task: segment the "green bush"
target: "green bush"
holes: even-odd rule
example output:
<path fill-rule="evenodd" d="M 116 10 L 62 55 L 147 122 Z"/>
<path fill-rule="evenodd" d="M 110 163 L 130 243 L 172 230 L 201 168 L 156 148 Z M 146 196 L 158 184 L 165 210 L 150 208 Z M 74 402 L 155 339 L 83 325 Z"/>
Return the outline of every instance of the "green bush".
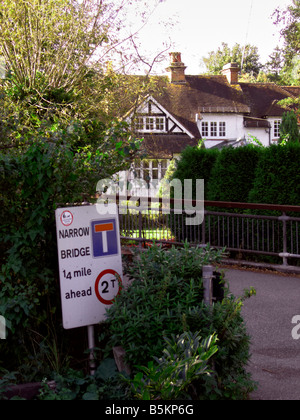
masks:
<path fill-rule="evenodd" d="M 40 400 L 91 400 L 125 400 L 130 398 L 130 388 L 121 378 L 114 360 L 112 359 L 105 359 L 100 364 L 96 370 L 94 375 L 85 375 L 81 372 L 70 369 L 63 375 L 55 374 L 53 378 L 55 380 L 56 388 L 55 390 L 49 388 L 46 382 L 43 386 L 37 399 Z"/>
<path fill-rule="evenodd" d="M 214 201 L 247 202 L 249 193 L 252 189 L 255 176 L 255 170 L 257 166 L 259 155 L 262 149 L 263 148 L 251 145 L 237 148 L 230 147 L 222 149 L 211 172 L 211 176 L 208 183 L 208 189 L 207 196 L 209 200 Z"/>
<path fill-rule="evenodd" d="M 165 400 L 176 399 L 189 399 L 192 387 L 192 383 L 200 377 L 211 374 L 209 361 L 218 350 L 218 348 L 216 344 L 218 340 L 216 336 L 211 336 L 203 340 L 199 332 L 194 333 L 185 332 L 176 338 L 173 334 L 171 339 L 164 337 L 166 347 L 163 352 L 163 357 L 159 358 L 155 358 L 156 364 L 149 362 L 147 367 L 140 367 L 140 372 L 136 374 L 133 380 L 129 381 L 133 389 L 134 394 L 138 399 L 149 400 L 153 400 L 161 399 Z"/>
<path fill-rule="evenodd" d="M 200 397 L 212 399 L 226 398 L 231 399 L 245 399 L 255 387 L 250 375 L 245 369 L 250 359 L 250 340 L 241 312 L 244 300 L 256 292 L 252 290 L 245 292 L 245 296 L 237 299 L 226 292 L 224 300 L 213 305 L 212 311 L 203 304 L 189 310 L 186 316 L 186 323 L 188 330 L 194 332 L 200 329 L 203 336 L 208 336 L 215 333 L 218 338 L 218 351 L 214 358 L 213 357 L 215 374 L 206 378 L 206 381 L 201 381 L 196 384 L 199 391 Z"/>
<path fill-rule="evenodd" d="M 291 112 L 285 112 L 282 117 L 282 122 L 280 126 L 280 142 L 286 142 L 299 143 L 300 139 L 298 123 L 297 115 L 293 111 Z"/>
<path fill-rule="evenodd" d="M 172 175 L 172 179 L 179 179 L 184 186 L 184 180 L 190 179 L 194 180 L 199 179 L 204 179 L 204 189 L 205 197 L 207 200 L 207 191 L 208 183 L 210 179 L 212 170 L 218 157 L 220 153 L 218 149 L 206 149 L 198 148 L 188 147 L 182 152 L 180 160 L 176 162 L 176 169 Z M 196 196 L 195 191 L 196 184 L 194 181 L 193 190 L 193 197 L 195 200 Z"/>
<path fill-rule="evenodd" d="M 55 202 L 60 202 L 63 196 L 70 199 L 69 189 L 76 177 L 72 171 L 68 172 L 66 167 L 72 168 L 72 154 L 67 151 L 61 155 L 59 150 L 54 148 L 49 144 L 36 144 L 29 147 L 27 151 L 22 154 L 6 155 L 0 155 L 0 187 L 1 191 L 0 208 L 2 222 L 0 228 L 1 243 L 0 302 L 0 313 L 4 315 L 7 321 L 8 335 L 6 342 L 1 342 L 1 357 L 5 367 L 16 369 L 19 364 L 38 363 L 37 353 L 40 349 L 41 343 L 48 337 L 51 324 L 54 319 L 58 305 L 59 293 L 57 293 L 57 264 L 55 222 L 54 216 Z"/>
<path fill-rule="evenodd" d="M 177 167 L 171 179 L 180 179 L 183 184 L 184 179 L 194 179 L 193 199 L 197 198 L 195 192 L 195 179 L 205 179 L 205 199 L 213 201 L 264 203 L 290 205 L 300 205 L 300 176 L 299 167 L 300 143 L 287 142 L 284 146 L 273 145 L 267 148 L 251 145 L 237 148 L 229 147 L 224 148 L 220 151 L 212 149 L 208 150 L 204 149 L 188 148 L 182 153 L 181 160 L 177 163 Z"/>
<path fill-rule="evenodd" d="M 174 335 L 178 335 L 188 332 L 196 333 L 200 331 L 203 338 L 207 338 L 213 335 L 218 337 L 218 351 L 213 358 L 214 373 L 209 376 L 196 380 L 197 398 L 213 399 L 224 398 L 232 399 L 237 398 L 245 398 L 253 388 L 253 382 L 244 369 L 250 357 L 249 350 L 249 338 L 241 315 L 242 301 L 228 295 L 222 303 L 215 304 L 212 309 L 203 303 L 202 278 L 202 266 L 210 262 L 218 262 L 222 253 L 208 249 L 190 249 L 187 244 L 183 250 L 173 249 L 167 252 L 156 246 L 144 253 L 135 260 L 129 271 L 129 275 L 134 279 L 131 285 L 118 296 L 114 305 L 108 311 L 108 320 L 111 336 L 110 346 L 123 346 L 126 352 L 127 361 L 136 373 L 136 366 L 148 366 L 148 362 L 152 361 L 153 357 L 160 358 L 165 348 L 164 336 L 169 340 Z"/>
<path fill-rule="evenodd" d="M 300 173 L 299 169 L 300 155 L 300 143 L 288 143 L 283 146 L 278 146 L 274 145 L 268 148 L 262 149 L 255 173 L 255 178 L 252 190 L 249 193 L 248 202 L 290 205 L 300 205 Z"/>
<path fill-rule="evenodd" d="M 211 174 L 213 168 L 219 154 L 219 150 L 215 149 L 208 150 L 200 148 L 187 147 L 183 152 L 180 160 L 176 162 L 176 168 L 170 177 L 170 181 L 175 180 L 180 180 L 182 184 L 182 194 L 185 198 L 184 183 L 185 180 L 193 180 L 192 189 L 192 198 L 194 199 L 198 198 L 196 191 L 196 180 L 204 180 L 204 198 L 207 199 L 208 184 Z M 168 218 L 168 224 L 177 242 L 182 242 L 187 241 L 190 243 L 194 243 L 199 242 L 199 233 L 193 228 L 187 228 L 186 223 L 186 219 L 190 217 L 185 214 L 177 214 L 171 213 Z M 172 188 L 171 190 L 171 197 L 174 197 Z M 194 215 L 191 216 L 193 219 Z"/>
<path fill-rule="evenodd" d="M 145 364 L 153 356 L 162 354 L 164 344 L 163 337 L 183 331 L 183 316 L 189 308 L 196 306 L 203 300 L 202 266 L 212 261 L 219 261 L 222 254 L 222 251 L 212 251 L 200 249 L 190 249 L 187 243 L 182 251 L 174 248 L 167 253 L 156 245 L 141 255 L 133 266 L 129 268 L 128 273 L 133 281 L 128 290 L 124 290 L 116 300 L 115 304 L 107 311 L 111 334 L 111 346 L 122 346 L 126 349 L 127 360 L 132 366 Z"/>

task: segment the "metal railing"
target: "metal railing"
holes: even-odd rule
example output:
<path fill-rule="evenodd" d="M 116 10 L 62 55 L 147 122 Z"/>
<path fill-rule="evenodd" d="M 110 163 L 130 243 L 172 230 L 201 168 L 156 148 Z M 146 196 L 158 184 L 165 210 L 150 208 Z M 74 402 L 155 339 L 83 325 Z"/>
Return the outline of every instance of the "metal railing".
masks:
<path fill-rule="evenodd" d="M 197 226 L 187 226 L 185 222 L 187 216 L 183 214 L 175 214 L 174 209 L 177 200 L 170 200 L 170 207 L 165 209 L 163 200 L 155 198 L 143 199 L 140 207 L 127 206 L 127 199 L 133 204 L 135 197 L 117 197 L 120 211 L 120 230 L 122 239 L 136 242 L 140 244 L 154 241 L 169 244 L 182 244 L 185 240 L 194 245 L 210 245 L 217 248 L 225 248 L 232 253 L 238 254 L 239 258 L 246 255 L 258 255 L 282 261 L 282 266 L 300 265 L 300 206 L 286 206 L 278 205 L 220 202 L 206 201 L 202 203 L 204 207 L 204 220 L 202 224 Z M 194 208 L 198 202 L 192 201 Z"/>

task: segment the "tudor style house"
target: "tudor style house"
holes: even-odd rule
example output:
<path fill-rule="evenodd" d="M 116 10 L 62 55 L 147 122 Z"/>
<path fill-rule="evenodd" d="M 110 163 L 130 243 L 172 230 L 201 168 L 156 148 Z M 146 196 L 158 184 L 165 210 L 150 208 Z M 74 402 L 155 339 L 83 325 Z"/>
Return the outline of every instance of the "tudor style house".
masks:
<path fill-rule="evenodd" d="M 286 110 L 277 103 L 283 99 L 300 97 L 300 87 L 284 87 L 271 83 L 238 83 L 239 66 L 235 63 L 230 63 L 224 67 L 221 75 L 209 76 L 186 75 L 186 67 L 181 59 L 181 53 L 170 53 L 171 63 L 167 71 L 171 74 L 169 78 L 161 76 L 157 82 L 162 86 L 158 93 L 147 96 L 136 109 L 128 114 L 128 118 L 136 132 L 144 138 L 143 144 L 148 158 L 133 164 L 129 179 L 144 179 L 152 189 L 152 193 L 156 192 L 159 183 L 164 176 L 171 159 L 178 157 L 187 146 L 197 146 L 202 138 L 206 148 L 221 148 L 230 145 L 236 147 L 246 144 L 248 139 L 252 136 L 256 137 L 264 146 L 268 146 L 279 141 L 279 132 L 282 116 Z"/>

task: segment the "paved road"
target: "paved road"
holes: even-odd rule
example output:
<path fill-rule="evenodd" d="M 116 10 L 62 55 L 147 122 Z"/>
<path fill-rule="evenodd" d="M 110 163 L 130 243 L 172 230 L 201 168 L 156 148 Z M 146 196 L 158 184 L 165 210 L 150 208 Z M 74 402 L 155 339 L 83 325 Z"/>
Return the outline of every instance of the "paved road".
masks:
<path fill-rule="evenodd" d="M 252 286 L 256 289 L 257 295 L 246 301 L 243 310 L 243 314 L 249 333 L 252 338 L 251 351 L 252 355 L 248 370 L 252 373 L 253 379 L 259 383 L 258 390 L 251 395 L 252 400 L 300 400 L 300 340 L 294 340 L 292 336 L 292 329 L 298 326 L 292 324 L 292 320 L 295 315 L 300 315 L 300 276 L 291 276 L 246 270 L 225 269 L 227 279 L 231 292 L 237 296 L 243 295 L 243 290 Z M 300 334 L 300 327 L 297 332 Z"/>

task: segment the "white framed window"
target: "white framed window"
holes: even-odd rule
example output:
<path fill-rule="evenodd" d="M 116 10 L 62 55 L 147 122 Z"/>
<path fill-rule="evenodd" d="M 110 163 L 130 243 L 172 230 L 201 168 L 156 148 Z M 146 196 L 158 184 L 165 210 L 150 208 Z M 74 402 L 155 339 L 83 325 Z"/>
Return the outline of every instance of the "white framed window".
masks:
<path fill-rule="evenodd" d="M 211 137 L 217 137 L 217 122 L 211 122 L 210 125 L 210 133 Z"/>
<path fill-rule="evenodd" d="M 143 132 L 165 132 L 166 130 L 166 121 L 165 117 L 159 117 L 141 116 L 135 118 L 135 124 L 134 124 L 136 131 Z"/>
<path fill-rule="evenodd" d="M 201 134 L 203 138 L 212 138 L 219 137 L 223 138 L 227 136 L 227 129 L 226 122 L 224 121 L 202 121 L 201 124 Z"/>
<path fill-rule="evenodd" d="M 153 131 L 154 129 L 154 118 L 150 117 L 147 117 L 146 120 L 145 127 L 145 131 Z"/>
<path fill-rule="evenodd" d="M 163 117 L 156 117 L 155 122 L 156 130 L 159 131 L 165 131 L 165 118 Z"/>
<path fill-rule="evenodd" d="M 169 164 L 169 159 L 152 159 L 150 160 L 135 160 L 131 167 L 131 174 L 129 179 L 142 179 L 148 183 L 154 180 L 161 181 L 165 177 Z"/>
<path fill-rule="evenodd" d="M 274 138 L 280 138 L 280 130 L 281 120 L 275 120 L 274 123 Z"/>
<path fill-rule="evenodd" d="M 135 130 L 139 131 L 143 131 L 144 129 L 144 118 L 142 117 L 137 117 L 135 120 Z"/>
<path fill-rule="evenodd" d="M 209 135 L 209 126 L 208 122 L 206 122 L 202 121 L 201 129 L 202 135 L 202 137 L 208 137 Z"/>
<path fill-rule="evenodd" d="M 219 122 L 219 136 L 222 137 L 226 137 L 226 123 L 224 122 Z"/>

